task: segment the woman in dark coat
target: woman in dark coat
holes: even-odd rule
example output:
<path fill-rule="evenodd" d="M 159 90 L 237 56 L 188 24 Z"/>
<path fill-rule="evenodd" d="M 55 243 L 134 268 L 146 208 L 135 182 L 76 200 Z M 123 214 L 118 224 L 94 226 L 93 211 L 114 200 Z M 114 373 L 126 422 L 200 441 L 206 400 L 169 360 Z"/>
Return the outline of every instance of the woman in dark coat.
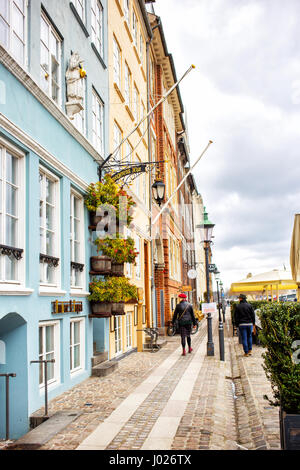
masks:
<path fill-rule="evenodd" d="M 183 350 L 182 355 L 185 356 L 186 354 L 185 348 L 186 340 L 189 348 L 188 352 L 190 353 L 192 352 L 191 343 L 191 330 L 192 324 L 196 327 L 197 321 L 194 314 L 192 305 L 186 301 L 187 297 L 186 294 L 181 293 L 179 296 L 182 300 L 177 304 L 172 319 L 173 326 L 178 318 L 181 340 Z"/>

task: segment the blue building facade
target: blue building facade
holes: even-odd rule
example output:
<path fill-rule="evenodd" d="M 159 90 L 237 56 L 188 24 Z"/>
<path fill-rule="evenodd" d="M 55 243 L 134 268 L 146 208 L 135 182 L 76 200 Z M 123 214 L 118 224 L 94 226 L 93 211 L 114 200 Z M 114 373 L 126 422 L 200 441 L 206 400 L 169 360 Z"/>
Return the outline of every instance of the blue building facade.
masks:
<path fill-rule="evenodd" d="M 97 163 L 107 154 L 108 136 L 108 105 L 109 97 L 107 59 L 107 0 L 62 0 L 58 2 L 51 0 L 2 0 L 0 10 L 0 374 L 15 373 L 16 377 L 10 379 L 10 437 L 15 440 L 29 430 L 29 416 L 44 405 L 45 379 L 43 366 L 31 361 L 55 359 L 47 367 L 49 400 L 62 393 L 90 376 L 94 342 L 103 350 L 108 340 L 106 320 L 93 320 L 89 318 L 88 286 L 89 282 L 89 261 L 93 251 L 88 228 L 88 214 L 84 205 L 84 196 L 89 183 L 97 181 Z M 5 378 L 0 376 L 0 439 L 5 437 Z"/>

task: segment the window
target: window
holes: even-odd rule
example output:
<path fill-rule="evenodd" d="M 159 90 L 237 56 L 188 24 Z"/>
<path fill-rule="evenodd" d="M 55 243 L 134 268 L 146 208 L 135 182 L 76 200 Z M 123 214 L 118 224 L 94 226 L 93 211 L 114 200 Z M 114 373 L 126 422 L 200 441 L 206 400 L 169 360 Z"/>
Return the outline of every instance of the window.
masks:
<path fill-rule="evenodd" d="M 135 194 L 136 194 L 139 199 L 140 197 L 140 189 L 141 191 L 140 182 L 141 174 L 137 174 L 134 181 L 135 181 Z M 136 157 L 136 163 L 138 166 L 141 162 L 140 158 L 137 155 Z"/>
<path fill-rule="evenodd" d="M 47 384 L 51 384 L 58 381 L 59 379 L 59 322 L 47 322 L 39 324 L 39 360 L 49 360 L 53 359 L 56 361 L 53 363 L 47 363 Z M 44 363 L 39 363 L 39 383 L 41 387 L 45 386 Z"/>
<path fill-rule="evenodd" d="M 25 0 L 0 0 L 0 42 L 13 56 L 22 66 L 25 62 L 25 13 L 26 5 Z"/>
<path fill-rule="evenodd" d="M 120 89 L 121 85 L 121 51 L 119 46 L 117 42 L 114 37 L 113 42 L 113 65 L 114 77 L 114 81 Z"/>
<path fill-rule="evenodd" d="M 22 253 L 21 248 L 24 242 L 20 238 L 24 228 L 19 218 L 24 214 L 23 199 L 21 192 L 21 165 L 23 162 L 21 158 L 15 155 L 6 147 L 0 145 L 0 280 L 5 281 L 16 281 L 20 280 L 20 265 L 18 260 Z M 13 249 L 1 249 L 1 245 Z"/>
<path fill-rule="evenodd" d="M 128 25 L 129 25 L 130 21 L 129 10 L 130 6 L 129 5 L 129 0 L 124 0 L 124 13 L 125 19 Z"/>
<path fill-rule="evenodd" d="M 132 276 L 132 263 L 125 263 L 125 269 L 126 277 L 131 278 Z M 125 231 L 126 237 L 127 238 L 131 237 L 131 230 L 129 228 L 125 227 Z"/>
<path fill-rule="evenodd" d="M 82 264 L 84 259 L 83 232 L 84 223 L 83 216 L 83 198 L 72 191 L 70 199 L 70 247 L 71 269 L 71 287 L 82 287 L 83 281 L 83 272 L 84 264 Z"/>
<path fill-rule="evenodd" d="M 53 175 L 41 169 L 39 174 L 40 188 L 40 272 L 40 283 L 53 284 L 57 284 L 57 269 L 59 258 L 55 257 L 59 254 L 59 226 L 58 222 L 59 218 L 59 210 L 58 179 Z"/>
<path fill-rule="evenodd" d="M 124 88 L 125 94 L 125 103 L 129 108 L 131 105 L 131 73 L 129 68 L 127 64 L 125 62 L 125 90 Z"/>
<path fill-rule="evenodd" d="M 85 22 L 85 0 L 72 0 L 73 3 L 83 23 Z"/>
<path fill-rule="evenodd" d="M 104 120 L 103 122 L 104 116 L 104 106 L 102 102 L 98 96 L 94 91 L 92 97 L 92 103 L 93 125 L 92 133 L 93 137 L 93 144 L 100 154 L 103 154 L 104 150 L 104 141 L 103 143 L 104 137 L 104 130 L 103 126 Z"/>
<path fill-rule="evenodd" d="M 140 59 L 142 64 L 143 64 L 144 52 L 144 40 L 142 34 L 140 34 Z"/>
<path fill-rule="evenodd" d="M 71 319 L 70 322 L 70 369 L 71 373 L 79 370 L 84 368 L 84 319 Z"/>
<path fill-rule="evenodd" d="M 60 63 L 61 57 L 61 41 L 54 28 L 46 17 L 42 13 L 41 20 L 40 56 L 41 64 L 41 88 L 59 105 L 61 92 L 60 81 L 61 67 Z"/>
<path fill-rule="evenodd" d="M 83 108 L 80 112 L 75 114 L 74 117 L 73 123 L 78 130 L 84 135 L 86 134 L 85 120 L 86 108 L 86 80 L 82 80 L 83 90 Z"/>
<path fill-rule="evenodd" d="M 144 119 L 146 115 L 146 112 L 145 107 L 142 101 L 141 103 L 141 119 Z M 145 120 L 147 119 L 143 120 L 142 125 L 141 123 L 142 128 L 142 132 L 143 136 L 145 136 L 147 120 Z"/>
<path fill-rule="evenodd" d="M 132 16 L 132 22 L 133 40 L 134 44 L 137 49 L 137 39 L 138 35 L 137 22 L 137 18 L 134 10 L 133 9 Z"/>
<path fill-rule="evenodd" d="M 137 235 L 136 234 L 135 241 L 135 248 L 138 253 L 137 258 L 136 256 L 136 261 L 135 274 L 137 279 L 140 279 L 141 277 L 141 240 L 139 236 Z"/>
<path fill-rule="evenodd" d="M 122 151 L 120 145 L 120 144 L 122 140 L 122 132 L 118 125 L 115 122 L 114 124 L 113 145 L 113 151 L 114 151 L 118 148 L 117 152 L 115 154 L 116 159 L 119 161 L 121 161 L 122 155 Z"/>
<path fill-rule="evenodd" d="M 139 118 L 139 93 L 136 87 L 137 86 L 134 86 L 133 95 L 133 113 L 135 121 L 138 122 Z"/>
<path fill-rule="evenodd" d="M 122 320 L 121 316 L 117 315 L 113 318 L 115 318 L 115 352 L 116 354 L 120 354 L 122 351 Z"/>
<path fill-rule="evenodd" d="M 91 21 L 92 37 L 92 41 L 96 47 L 96 48 L 102 57 L 103 55 L 103 10 L 102 6 L 98 0 L 92 0 L 91 5 Z"/>
<path fill-rule="evenodd" d="M 132 348 L 132 318 L 133 312 L 128 312 L 126 315 L 126 348 L 128 349 Z"/>

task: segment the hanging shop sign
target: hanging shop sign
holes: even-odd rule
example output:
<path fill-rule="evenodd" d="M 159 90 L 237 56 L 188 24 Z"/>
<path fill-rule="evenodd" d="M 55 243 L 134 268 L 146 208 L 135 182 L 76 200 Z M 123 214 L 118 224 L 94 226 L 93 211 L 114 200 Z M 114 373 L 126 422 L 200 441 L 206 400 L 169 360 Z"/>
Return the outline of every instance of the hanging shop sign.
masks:
<path fill-rule="evenodd" d="M 208 267 L 209 273 L 214 273 L 216 269 L 216 265 L 214 264 L 209 264 Z"/>
<path fill-rule="evenodd" d="M 74 313 L 82 312 L 83 310 L 83 305 L 81 301 L 70 300 L 65 302 L 56 300 L 57 301 L 52 302 L 52 312 L 53 314 L 64 313 L 69 313 L 76 312 Z"/>
<path fill-rule="evenodd" d="M 185 285 L 181 286 L 181 291 L 185 292 L 186 291 L 192 291 L 192 286 L 188 285 Z"/>
<path fill-rule="evenodd" d="M 141 165 L 130 166 L 116 173 L 111 177 L 113 181 L 116 181 L 120 179 L 126 177 L 124 176 L 132 175 L 145 172 L 146 170 L 146 165 L 144 164 L 139 164 Z"/>

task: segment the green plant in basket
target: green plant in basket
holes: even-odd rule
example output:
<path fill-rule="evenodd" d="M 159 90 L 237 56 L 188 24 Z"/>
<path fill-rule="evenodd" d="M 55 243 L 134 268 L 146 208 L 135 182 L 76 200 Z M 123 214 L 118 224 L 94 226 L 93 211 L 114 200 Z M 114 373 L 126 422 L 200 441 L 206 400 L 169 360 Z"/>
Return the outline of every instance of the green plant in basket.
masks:
<path fill-rule="evenodd" d="M 101 252 L 105 255 L 110 257 L 112 261 L 119 264 L 124 263 L 134 263 L 135 265 L 135 260 L 138 253 L 135 249 L 135 244 L 133 239 L 129 236 L 127 239 L 121 238 L 119 234 L 117 234 L 117 238 L 106 237 L 102 239 L 98 237 L 94 242 L 97 248 L 97 252 Z"/>
<path fill-rule="evenodd" d="M 89 284 L 91 294 L 88 298 L 89 301 L 96 302 L 125 302 L 129 300 L 138 298 L 137 287 L 131 284 L 126 277 L 111 277 L 104 281 L 95 279 Z"/>

